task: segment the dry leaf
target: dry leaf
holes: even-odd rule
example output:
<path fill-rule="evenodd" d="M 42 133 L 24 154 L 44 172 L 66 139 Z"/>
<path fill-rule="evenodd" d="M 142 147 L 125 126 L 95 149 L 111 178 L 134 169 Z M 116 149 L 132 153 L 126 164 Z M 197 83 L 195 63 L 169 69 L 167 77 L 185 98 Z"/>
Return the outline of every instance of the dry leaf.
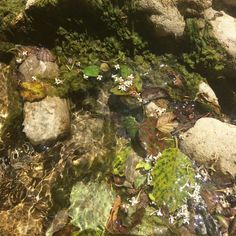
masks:
<path fill-rule="evenodd" d="M 165 113 L 159 118 L 157 122 L 156 127 L 160 132 L 165 133 L 169 133 L 173 131 L 178 125 L 178 122 L 173 120 L 176 118 L 176 117 L 173 112 L 167 112 Z"/>

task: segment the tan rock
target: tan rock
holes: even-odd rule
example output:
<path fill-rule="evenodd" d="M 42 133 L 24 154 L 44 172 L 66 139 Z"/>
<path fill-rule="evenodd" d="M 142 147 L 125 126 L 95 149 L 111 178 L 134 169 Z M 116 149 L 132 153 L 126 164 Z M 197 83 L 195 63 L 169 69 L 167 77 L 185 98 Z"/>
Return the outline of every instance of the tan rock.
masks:
<path fill-rule="evenodd" d="M 180 146 L 183 152 L 184 152 L 198 162 L 204 164 L 208 163 L 212 164 L 215 163 L 215 168 L 219 171 L 224 174 L 230 174 L 235 177 L 236 173 L 236 126 L 226 123 L 225 123 L 213 118 L 200 118 L 196 123 L 193 128 L 189 129 L 188 131 L 181 135 Z"/>
<path fill-rule="evenodd" d="M 30 141 L 33 145 L 45 144 L 49 142 L 54 141 L 61 136 L 63 136 L 70 131 L 70 119 L 69 108 L 68 103 L 66 99 L 62 99 L 58 97 L 48 97 L 38 102 L 32 102 L 34 103 L 26 102 L 24 105 L 24 120 L 23 124 L 24 128 L 23 130 Z"/>

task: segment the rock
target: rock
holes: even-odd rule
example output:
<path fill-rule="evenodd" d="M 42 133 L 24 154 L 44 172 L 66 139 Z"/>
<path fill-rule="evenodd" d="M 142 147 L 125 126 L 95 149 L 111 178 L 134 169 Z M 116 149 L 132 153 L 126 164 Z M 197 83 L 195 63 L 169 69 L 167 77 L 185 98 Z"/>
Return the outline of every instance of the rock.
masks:
<path fill-rule="evenodd" d="M 224 3 L 230 6 L 236 7 L 236 0 L 223 0 Z"/>
<path fill-rule="evenodd" d="M 68 133 L 70 129 L 70 120 L 69 107 L 68 103 L 66 99 L 62 99 L 58 97 L 46 97 L 46 98 L 38 102 L 31 103 L 27 101 L 24 105 L 24 120 L 23 124 L 24 128 L 23 130 L 30 141 L 33 145 L 45 144 L 49 142 L 54 141 L 58 138 Z"/>
<path fill-rule="evenodd" d="M 211 7 L 212 5 L 212 0 L 175 0 L 177 6 L 181 14 L 186 17 L 190 17 L 199 16 L 203 14 L 205 10 Z"/>
<path fill-rule="evenodd" d="M 235 149 L 236 145 L 236 126 L 226 123 L 225 123 L 213 118 L 200 118 L 193 127 L 186 132 L 181 135 L 180 146 L 183 152 L 184 152 L 198 162 L 204 164 L 210 163 L 215 165 L 216 170 L 226 175 L 228 173 L 235 177 L 236 173 L 236 153 Z"/>
<path fill-rule="evenodd" d="M 37 77 L 40 78 L 55 79 L 59 74 L 59 70 L 58 66 L 55 62 L 39 60 L 35 54 L 30 54 L 23 62 L 19 67 L 19 71 L 22 76 L 22 80 L 25 82 L 29 82 L 37 80 Z"/>
<path fill-rule="evenodd" d="M 205 18 L 208 20 L 212 27 L 212 31 L 215 37 L 219 42 L 221 45 L 229 54 L 231 56 L 236 59 L 236 27 L 235 18 L 229 15 L 222 11 L 219 12 L 214 10 L 210 8 L 205 11 Z"/>
<path fill-rule="evenodd" d="M 169 0 L 162 1 L 148 0 L 139 0 L 139 1 L 138 5 L 140 10 L 146 14 L 148 20 L 152 26 L 155 33 L 158 37 L 169 36 L 181 37 L 183 34 L 185 26 L 185 22 L 183 16 L 181 16 L 181 15 L 173 1 Z"/>
<path fill-rule="evenodd" d="M 199 90 L 196 97 L 196 100 L 204 103 L 207 104 L 212 107 L 213 111 L 214 111 L 219 114 L 220 112 L 220 106 L 218 100 L 218 99 L 215 94 L 215 93 L 212 89 L 206 82 L 202 81 L 199 85 Z"/>

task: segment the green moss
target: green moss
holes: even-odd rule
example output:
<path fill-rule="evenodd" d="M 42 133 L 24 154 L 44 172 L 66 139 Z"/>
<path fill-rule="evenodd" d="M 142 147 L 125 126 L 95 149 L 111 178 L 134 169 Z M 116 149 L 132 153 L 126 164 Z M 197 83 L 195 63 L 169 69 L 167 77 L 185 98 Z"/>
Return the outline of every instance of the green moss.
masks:
<path fill-rule="evenodd" d="M 194 18 L 192 19 L 186 19 L 186 33 L 187 37 L 190 42 L 190 52 L 183 54 L 183 58 L 185 62 L 190 68 L 195 69 L 201 69 L 214 71 L 216 72 L 224 70 L 225 63 L 228 57 L 228 55 L 224 48 L 220 44 L 214 36 L 212 32 L 212 26 L 208 23 Z"/>

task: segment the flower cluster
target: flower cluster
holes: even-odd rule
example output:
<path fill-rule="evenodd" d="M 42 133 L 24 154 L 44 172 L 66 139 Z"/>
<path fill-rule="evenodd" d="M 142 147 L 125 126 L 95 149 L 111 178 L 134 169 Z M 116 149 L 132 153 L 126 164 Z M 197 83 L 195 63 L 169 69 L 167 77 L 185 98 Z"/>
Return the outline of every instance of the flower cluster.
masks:
<path fill-rule="evenodd" d="M 122 77 L 118 77 L 118 75 L 117 74 L 113 75 L 112 76 L 112 77 L 117 84 L 118 82 L 118 89 L 124 92 L 130 91 L 129 90 L 133 85 L 134 75 L 132 74 L 127 77 L 127 79 L 123 79 Z"/>

